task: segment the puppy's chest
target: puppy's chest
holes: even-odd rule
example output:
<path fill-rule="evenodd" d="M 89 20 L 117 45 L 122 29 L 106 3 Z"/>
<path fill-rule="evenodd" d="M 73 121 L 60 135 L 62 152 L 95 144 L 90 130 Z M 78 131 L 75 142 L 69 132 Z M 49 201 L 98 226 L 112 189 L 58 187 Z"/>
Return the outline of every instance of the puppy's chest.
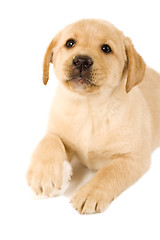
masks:
<path fill-rule="evenodd" d="M 75 153 L 83 164 L 92 169 L 98 169 L 104 166 L 106 162 L 110 157 L 113 152 L 115 153 L 115 148 L 121 147 L 122 143 L 117 146 L 117 142 L 121 143 L 123 141 L 119 141 L 118 135 L 121 136 L 121 134 L 117 134 L 119 127 L 121 117 L 117 112 L 119 113 L 119 109 L 116 105 L 113 109 L 113 104 L 107 104 L 104 98 L 100 99 L 96 98 L 92 99 L 81 99 L 77 102 L 76 98 L 71 100 L 66 97 L 65 100 L 59 96 L 63 96 L 58 93 L 56 101 L 53 102 L 53 108 L 49 124 L 49 130 L 61 138 L 67 149 L 71 154 Z"/>
<path fill-rule="evenodd" d="M 66 115 L 65 120 L 66 118 L 65 125 L 66 133 L 62 137 L 65 144 L 74 151 L 82 163 L 88 167 L 92 169 L 96 169 L 100 168 L 104 161 L 103 157 L 105 154 L 105 160 L 108 153 L 106 149 L 107 143 L 108 143 L 110 128 L 109 124 L 107 120 L 105 109 L 101 109 L 100 111 L 96 111 L 86 108 L 82 108 L 84 109 L 79 108 L 77 113 L 71 114 Z"/>

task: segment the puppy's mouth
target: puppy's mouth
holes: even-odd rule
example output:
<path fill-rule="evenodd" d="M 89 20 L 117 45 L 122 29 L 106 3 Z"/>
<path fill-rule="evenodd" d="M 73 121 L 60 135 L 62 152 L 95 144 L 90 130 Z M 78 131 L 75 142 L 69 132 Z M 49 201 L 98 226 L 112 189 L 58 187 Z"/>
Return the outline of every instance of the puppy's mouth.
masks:
<path fill-rule="evenodd" d="M 76 85 L 79 86 L 85 86 L 83 87 L 88 86 L 92 86 L 90 85 L 95 86 L 97 86 L 91 82 L 91 80 L 82 76 L 73 76 L 68 80 L 67 81 L 67 82 L 71 82 Z"/>
<path fill-rule="evenodd" d="M 81 69 L 80 70 L 76 69 L 73 66 L 71 72 L 71 73 L 67 81 L 68 83 L 69 84 L 74 86 L 75 87 L 81 87 L 83 89 L 93 86 L 96 86 L 93 82 L 91 78 L 91 74 L 90 73 L 92 72 L 88 71 L 85 71 Z"/>

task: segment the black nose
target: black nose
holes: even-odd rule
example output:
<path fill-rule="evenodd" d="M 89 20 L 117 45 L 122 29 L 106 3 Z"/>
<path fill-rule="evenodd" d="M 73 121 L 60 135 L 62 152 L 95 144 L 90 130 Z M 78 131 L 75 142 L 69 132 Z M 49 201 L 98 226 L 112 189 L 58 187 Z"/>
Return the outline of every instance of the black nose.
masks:
<path fill-rule="evenodd" d="M 87 70 L 93 65 L 93 61 L 92 60 L 89 56 L 83 55 L 77 55 L 73 60 L 73 65 L 78 69 L 81 71 L 83 70 Z"/>

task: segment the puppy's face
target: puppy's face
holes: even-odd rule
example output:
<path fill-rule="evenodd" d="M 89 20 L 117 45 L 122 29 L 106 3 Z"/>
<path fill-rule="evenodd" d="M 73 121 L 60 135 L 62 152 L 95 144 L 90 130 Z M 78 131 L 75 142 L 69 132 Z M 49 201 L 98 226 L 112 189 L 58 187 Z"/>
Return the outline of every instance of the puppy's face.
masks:
<path fill-rule="evenodd" d="M 44 78 L 43 78 L 45 85 L 48 80 L 48 74 L 46 77 L 47 68 L 50 66 L 46 64 L 49 60 L 54 63 L 55 71 L 57 77 L 66 87 L 72 91 L 77 92 L 82 94 L 91 93 L 98 91 L 102 88 L 106 88 L 112 90 L 116 88 L 120 83 L 127 70 L 128 70 L 128 74 L 133 72 L 133 60 L 129 70 L 129 55 L 131 60 L 137 56 L 141 58 L 134 49 L 130 41 L 124 37 L 122 33 L 109 23 L 101 20 L 82 20 L 68 26 L 54 37 L 47 50 L 44 61 Z M 126 91 L 128 91 L 140 81 L 137 79 L 134 83 L 128 79 L 128 90 L 126 85 Z"/>

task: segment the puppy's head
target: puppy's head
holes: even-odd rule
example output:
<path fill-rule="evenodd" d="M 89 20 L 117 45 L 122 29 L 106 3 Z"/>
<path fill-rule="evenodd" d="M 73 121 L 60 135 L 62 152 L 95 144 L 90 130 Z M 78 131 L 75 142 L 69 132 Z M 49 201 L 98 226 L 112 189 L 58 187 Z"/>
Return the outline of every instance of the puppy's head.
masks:
<path fill-rule="evenodd" d="M 127 38 L 117 29 L 111 24 L 105 21 L 99 20 L 82 20 L 70 25 L 69 25 L 56 35 L 49 45 L 44 58 L 43 71 L 43 80 L 44 84 L 47 84 L 49 77 L 49 66 L 51 61 L 54 64 L 56 76 L 66 87 L 72 91 L 81 93 L 82 94 L 92 93 L 98 91 L 102 88 L 113 90 L 121 84 L 122 79 L 126 79 L 125 84 L 126 93 L 128 92 L 143 79 L 145 71 L 145 63 L 141 57 L 134 48 L 129 38 Z"/>

